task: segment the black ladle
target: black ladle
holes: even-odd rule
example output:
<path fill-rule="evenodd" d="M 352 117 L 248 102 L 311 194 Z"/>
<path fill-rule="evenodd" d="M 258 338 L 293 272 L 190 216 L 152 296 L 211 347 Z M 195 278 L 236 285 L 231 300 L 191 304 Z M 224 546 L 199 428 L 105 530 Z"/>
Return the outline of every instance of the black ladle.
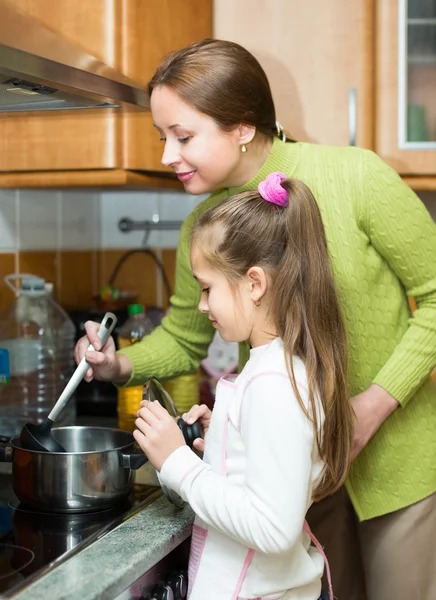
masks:
<path fill-rule="evenodd" d="M 20 444 L 22 448 L 30 450 L 46 452 L 66 452 L 66 450 L 53 436 L 51 432 L 52 427 L 61 412 L 68 402 L 85 375 L 90 365 L 83 357 L 53 408 L 47 418 L 45 418 L 41 424 L 28 423 L 24 425 L 20 435 Z M 103 348 L 116 324 L 117 320 L 116 316 L 112 313 L 107 312 L 100 325 L 98 332 L 98 336 Z M 95 350 L 91 343 L 87 350 Z"/>

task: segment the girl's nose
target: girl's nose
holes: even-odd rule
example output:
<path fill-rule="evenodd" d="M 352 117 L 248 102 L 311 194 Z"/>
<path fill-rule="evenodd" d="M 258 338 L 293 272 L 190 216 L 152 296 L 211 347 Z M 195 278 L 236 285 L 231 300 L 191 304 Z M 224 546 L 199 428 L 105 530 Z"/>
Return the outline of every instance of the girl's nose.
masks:
<path fill-rule="evenodd" d="M 180 161 L 180 157 L 177 151 L 175 146 L 167 141 L 165 144 L 164 150 L 161 161 L 164 166 L 173 166 L 177 165 Z"/>
<path fill-rule="evenodd" d="M 208 313 L 208 304 L 205 298 L 203 298 L 203 293 L 198 304 L 198 310 L 202 313 Z"/>

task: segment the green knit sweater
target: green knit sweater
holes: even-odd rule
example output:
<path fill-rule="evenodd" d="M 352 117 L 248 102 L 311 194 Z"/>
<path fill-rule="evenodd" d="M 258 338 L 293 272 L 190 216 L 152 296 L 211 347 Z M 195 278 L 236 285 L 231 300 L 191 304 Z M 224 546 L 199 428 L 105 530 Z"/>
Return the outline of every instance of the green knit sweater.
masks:
<path fill-rule="evenodd" d="M 183 225 L 177 256 L 176 283 L 171 309 L 159 328 L 141 342 L 122 351 L 131 359 L 134 371 L 128 384 L 142 383 L 150 376 L 166 378 L 193 371 L 205 356 L 214 333 L 208 318 L 197 310 L 200 290 L 191 273 L 189 254 L 189 230 L 197 215 L 230 195 L 243 190 L 254 189 L 271 172 L 280 171 L 307 184 L 313 192 L 322 214 L 332 265 L 348 335 L 349 351 L 349 381 L 351 394 L 356 395 L 374 382 L 389 392 L 401 405 L 388 419 L 353 463 L 346 487 L 361 521 L 388 513 L 414 503 L 436 491 L 436 391 L 429 375 L 436 362 L 436 226 L 422 203 L 396 173 L 372 152 L 352 147 L 331 147 L 302 143 L 284 143 L 276 139 L 269 157 L 257 175 L 243 187 L 215 192 L 197 207 Z M 417 308 L 412 318 L 408 306 L 407 296 L 415 297 Z M 248 358 L 247 349 L 241 344 L 241 364 Z"/>

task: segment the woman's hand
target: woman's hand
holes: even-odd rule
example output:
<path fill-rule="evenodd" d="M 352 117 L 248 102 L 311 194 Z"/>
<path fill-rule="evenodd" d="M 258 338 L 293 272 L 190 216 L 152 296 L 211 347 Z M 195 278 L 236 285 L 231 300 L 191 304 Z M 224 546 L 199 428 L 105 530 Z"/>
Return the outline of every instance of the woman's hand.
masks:
<path fill-rule="evenodd" d="M 161 406 L 159 402 L 156 400 L 144 406 L 144 402 L 141 403 L 142 408 L 137 412 L 138 417 L 135 422 L 137 428 L 133 433 L 135 439 L 149 460 L 157 471 L 160 471 L 164 463 L 171 454 L 179 447 L 186 445 L 182 432 L 173 417 L 171 417 L 166 409 Z"/>
<path fill-rule="evenodd" d="M 210 421 L 212 413 L 210 409 L 206 405 L 202 404 L 203 405 L 195 405 L 190 409 L 188 413 L 184 413 L 182 417 L 186 423 L 190 425 L 199 420 L 202 428 L 204 437 L 205 437 L 210 424 Z M 197 438 L 193 443 L 194 448 L 202 453 L 204 451 L 205 443 L 203 438 Z"/>
<path fill-rule="evenodd" d="M 352 405 L 356 416 L 354 435 L 352 454 L 351 458 L 354 459 L 366 445 L 383 423 L 399 405 L 398 401 L 394 398 L 385 390 L 376 384 L 372 384 L 369 388 L 351 399 Z"/>
<path fill-rule="evenodd" d="M 91 321 L 86 321 L 85 326 L 87 335 L 79 339 L 75 347 L 74 355 L 77 365 L 85 355 L 87 361 L 93 366 L 88 370 L 84 377 L 85 381 L 89 382 L 93 379 L 118 383 L 127 381 L 132 373 L 132 365 L 127 356 L 121 354 L 117 354 L 113 338 L 110 336 L 103 349 L 101 349 L 101 342 L 98 337 L 99 323 Z M 96 351 L 86 351 L 91 343 Z"/>

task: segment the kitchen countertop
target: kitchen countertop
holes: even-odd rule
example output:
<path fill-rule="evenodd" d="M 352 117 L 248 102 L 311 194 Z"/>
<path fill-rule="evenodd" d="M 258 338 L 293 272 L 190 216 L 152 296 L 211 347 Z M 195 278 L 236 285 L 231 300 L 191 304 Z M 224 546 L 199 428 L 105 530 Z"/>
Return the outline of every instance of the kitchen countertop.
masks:
<path fill-rule="evenodd" d="M 190 536 L 194 513 L 187 504 L 181 510 L 170 503 L 156 487 L 157 499 L 150 503 L 146 502 L 144 508 L 128 520 L 55 567 L 23 590 L 13 595 L 1 596 L 15 600 L 112 600 L 174 549 Z M 137 471 L 136 482 L 140 484 L 156 485 L 157 480 L 155 472 L 149 462 Z M 87 417 L 77 420 L 79 424 L 109 426 L 114 424 L 108 420 Z M 0 473 L 11 473 L 12 463 L 0 463 Z"/>
<path fill-rule="evenodd" d="M 7 597 L 16 600 L 112 600 L 181 543 L 190 536 L 193 519 L 193 512 L 187 504 L 183 509 L 179 509 L 169 503 L 164 496 L 160 497 L 133 517 L 59 565 L 21 592 Z"/>

